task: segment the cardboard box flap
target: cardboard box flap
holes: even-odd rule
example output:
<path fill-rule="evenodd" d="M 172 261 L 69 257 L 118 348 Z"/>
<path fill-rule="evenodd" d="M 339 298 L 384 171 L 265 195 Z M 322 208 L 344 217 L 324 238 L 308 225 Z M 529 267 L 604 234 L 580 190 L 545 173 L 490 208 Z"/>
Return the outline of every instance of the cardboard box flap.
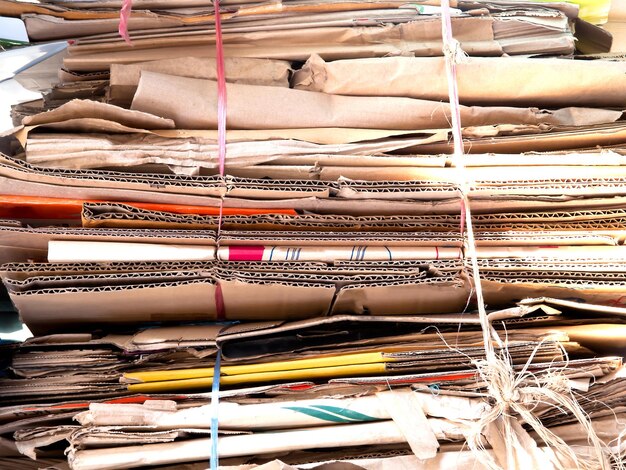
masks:
<path fill-rule="evenodd" d="M 481 334 L 475 323 L 439 323 L 437 319 L 415 318 L 410 322 L 403 322 L 398 317 L 394 320 L 361 323 L 358 319 L 338 321 L 331 324 L 315 324 L 289 331 L 269 331 L 265 334 L 223 341 L 221 345 L 223 357 L 229 361 L 237 361 L 262 360 L 283 358 L 288 359 L 293 357 L 339 355 L 346 353 L 375 352 L 385 351 L 391 355 L 396 351 L 405 351 L 414 348 L 425 351 L 429 351 L 444 348 L 447 340 L 454 340 L 457 347 L 479 345 L 481 340 Z M 459 331 L 462 324 L 464 331 Z"/>
<path fill-rule="evenodd" d="M 512 212 L 506 213 L 480 214 L 475 216 L 475 224 L 480 230 L 495 231 L 518 225 L 524 227 L 523 231 L 532 228 L 538 230 L 567 230 L 580 230 L 587 229 L 596 230 L 621 229 L 626 221 L 626 211 L 620 208 L 602 210 L 598 209 L 563 211 Z"/>
<path fill-rule="evenodd" d="M 221 333 L 227 327 L 223 325 L 187 325 L 183 326 L 177 326 L 153 328 L 143 330 L 133 335 L 132 342 L 135 347 L 140 348 L 144 345 L 157 345 L 163 343 L 179 343 L 182 347 L 192 342 L 195 345 L 203 344 L 210 345 L 214 345 L 218 337 Z"/>
<path fill-rule="evenodd" d="M 151 284 L 113 285 L 102 287 L 71 287 L 11 293 L 11 297 L 23 320 L 35 334 L 66 328 L 70 325 L 75 329 L 91 329 L 94 325 L 135 324 L 144 322 L 199 321 L 215 320 L 220 314 L 231 320 L 279 320 L 320 316 L 326 315 L 337 290 L 334 285 L 301 280 L 296 276 L 285 275 L 283 280 L 274 279 L 270 280 L 257 279 L 244 281 L 232 276 L 222 276 L 219 281 L 224 307 L 223 313 L 218 310 L 216 300 L 216 279 L 207 278 L 203 279 L 164 282 Z M 89 310 L 89 317 L 83 314 Z"/>
<path fill-rule="evenodd" d="M 544 287 L 549 287 L 556 286 L 582 290 L 587 289 L 597 289 L 604 290 L 615 289 L 616 294 L 626 288 L 626 283 L 623 279 L 623 276 L 616 276 L 612 279 L 606 279 L 603 273 L 598 273 L 590 274 L 582 279 L 578 279 L 571 277 L 534 277 L 532 274 L 527 276 L 503 276 L 499 273 L 492 275 L 485 273 L 482 277 L 488 281 L 505 283 L 510 284 L 521 284 L 538 285 Z"/>
<path fill-rule="evenodd" d="M 600 281 L 596 282 L 566 279 L 560 280 L 526 279 L 521 280 L 516 279 L 493 277 L 483 277 L 482 282 L 485 300 L 490 307 L 505 307 L 515 304 L 523 299 L 542 296 L 576 301 L 578 302 L 621 307 L 626 305 L 626 285 L 622 282 L 612 282 Z"/>
<path fill-rule="evenodd" d="M 604 315 L 612 315 L 620 317 L 626 317 L 626 308 L 615 306 L 598 305 L 563 299 L 544 297 L 532 298 L 525 299 L 519 302 L 520 307 L 533 308 L 542 305 L 547 305 L 552 308 L 560 310 L 579 312 L 585 314 L 597 313 Z"/>
<path fill-rule="evenodd" d="M 48 194 L 52 197 L 62 197 L 63 187 L 77 186 L 92 189 L 105 188 L 110 191 L 116 189 L 126 191 L 132 191 L 136 195 L 138 191 L 153 192 L 167 192 L 187 194 L 194 194 L 217 197 L 225 195 L 225 187 L 221 177 L 186 177 L 178 175 L 164 174 L 128 174 L 104 170 L 75 170 L 42 168 L 31 165 L 23 161 L 0 154 L 0 175 L 8 179 L 8 184 L 26 183 L 26 187 L 35 183 L 54 185 Z M 28 194 L 40 194 L 41 191 L 31 190 Z M 133 201 L 133 196 L 126 196 L 126 200 Z M 107 196 L 100 196 L 101 200 L 108 200 Z"/>
<path fill-rule="evenodd" d="M 409 273 L 404 273 L 401 275 L 390 275 L 386 273 L 350 273 L 346 274 L 338 273 L 334 273 L 332 269 L 319 274 L 273 271 L 275 272 L 262 270 L 257 271 L 237 272 L 230 271 L 226 268 L 217 272 L 232 276 L 232 278 L 247 281 L 262 282 L 266 280 L 288 280 L 292 282 L 331 284 L 338 286 L 357 283 L 362 284 L 383 284 L 387 282 L 393 281 L 398 278 L 409 281 L 417 281 L 428 277 L 428 272 L 424 271 Z"/>
<path fill-rule="evenodd" d="M 320 262 L 300 262 L 296 263 L 282 262 L 264 262 L 230 261 L 226 262 L 204 261 L 139 262 L 76 263 L 8 263 L 0 266 L 0 276 L 13 281 L 23 281 L 34 277 L 65 276 L 95 274 L 134 273 L 144 273 L 164 271 L 184 271 L 211 272 L 216 269 L 230 273 L 257 271 L 273 273 L 289 272 L 312 273 L 329 273 L 342 274 L 355 272 L 360 273 L 382 273 L 403 268 L 410 272 L 417 272 L 426 271 L 431 267 L 441 269 L 460 270 L 463 266 L 461 260 L 440 260 L 438 261 L 355 262 L 340 262 L 335 266 Z"/>
<path fill-rule="evenodd" d="M 352 312 L 374 315 L 414 315 L 432 313 L 450 313 L 463 311 L 470 296 L 469 285 L 461 278 L 451 276 L 439 278 L 427 278 L 418 282 L 412 282 L 398 281 L 375 285 L 360 284 L 343 286 L 337 294 L 332 310 L 332 314 Z"/>
<path fill-rule="evenodd" d="M 492 270 L 486 269 L 481 271 L 485 276 L 492 277 L 506 278 L 522 280 L 527 279 L 531 279 L 551 281 L 557 281 L 560 279 L 568 279 L 594 282 L 609 281 L 621 281 L 625 278 L 623 273 L 601 272 L 586 272 L 582 270 L 567 273 L 562 270 L 537 270 L 529 269 L 528 272 L 510 272 L 503 270 Z"/>
<path fill-rule="evenodd" d="M 180 270 L 196 270 L 209 271 L 215 268 L 215 262 L 209 261 L 180 261 L 178 262 L 131 262 L 91 263 L 8 263 L 0 266 L 0 277 L 14 281 L 23 281 L 33 277 L 76 275 L 93 273 L 98 274 L 105 274 L 129 272 L 149 272 L 165 270 L 175 271 Z"/>
<path fill-rule="evenodd" d="M 337 181 L 339 186 L 339 190 L 337 197 L 349 198 L 353 199 L 358 198 L 376 197 L 393 198 L 442 199 L 458 197 L 460 193 L 457 185 L 452 182 L 420 181 L 386 181 L 374 180 L 370 181 L 354 180 L 340 177 Z M 389 156 L 381 157 L 381 166 L 388 166 L 389 162 Z M 355 166 L 359 164 L 359 160 L 355 160 Z M 415 166 L 415 160 L 409 160 L 413 162 L 411 166 Z"/>
<path fill-rule="evenodd" d="M 594 148 L 619 144 L 623 144 L 626 137 L 626 128 L 622 122 L 618 122 L 613 125 L 603 125 L 584 127 L 573 130 L 555 130 L 546 134 L 503 136 L 494 136 L 486 138 L 464 138 L 465 152 L 482 154 L 489 153 L 503 153 L 516 154 L 534 151 L 541 152 Z M 452 153 L 451 145 L 445 144 L 427 144 L 414 147 L 410 151 L 421 154 L 429 154 Z"/>
<path fill-rule="evenodd" d="M 93 336 L 87 333 L 77 333 L 75 334 L 58 334 L 32 337 L 27 339 L 22 343 L 20 344 L 20 348 L 32 346 L 36 347 L 47 346 L 55 347 L 70 344 L 77 344 L 86 343 L 92 340 Z"/>
<path fill-rule="evenodd" d="M 452 325 L 456 326 L 460 324 L 478 325 L 478 319 L 475 315 L 465 314 L 446 314 L 411 316 L 378 316 L 346 315 L 341 314 L 324 317 L 320 317 L 296 321 L 255 323 L 254 324 L 242 323 L 228 327 L 219 334 L 218 343 L 226 343 L 230 341 L 238 342 L 250 338 L 262 338 L 268 335 L 287 333 L 293 334 L 310 328 L 315 329 L 321 326 L 343 329 L 348 328 L 344 325 L 353 325 L 356 329 L 362 325 L 395 325 L 402 331 L 402 325 L 416 324 L 421 325 Z"/>
<path fill-rule="evenodd" d="M 10 296 L 22 319 L 35 335 L 56 330 L 67 330 L 69 324 L 74 329 L 92 329 L 95 325 L 103 326 L 117 324 L 133 324 L 158 321 L 201 321 L 214 320 L 217 315 L 215 300 L 215 285 L 213 281 L 198 280 L 158 284 L 127 286 L 111 286 L 107 287 L 50 289 L 24 293 L 12 293 Z M 90 315 L 84 315 L 87 310 Z"/>
<path fill-rule="evenodd" d="M 19 221 L 16 220 L 0 219 L 0 226 L 14 227 L 19 228 L 23 227 L 23 224 Z"/>
<path fill-rule="evenodd" d="M 180 280 L 201 279 L 205 277 L 212 277 L 213 271 L 201 269 L 196 271 L 165 271 L 116 273 L 106 274 L 93 274 L 50 276 L 34 276 L 22 281 L 18 280 L 3 279 L 4 284 L 10 292 L 15 292 L 36 291 L 41 289 L 45 289 L 67 287 L 88 287 L 143 284 L 160 283 L 175 280 Z"/>
<path fill-rule="evenodd" d="M 610 259 L 596 257 L 572 259 L 563 259 L 551 257 L 542 258 L 530 257 L 521 257 L 519 258 L 498 258 L 482 259 L 478 260 L 479 264 L 481 268 L 493 271 L 499 270 L 510 271 L 519 271 L 521 267 L 528 271 L 528 266 L 532 261 L 533 267 L 533 271 L 561 271 L 584 272 L 623 272 L 626 267 L 621 263 L 619 259 Z"/>
<path fill-rule="evenodd" d="M 211 246 L 215 245 L 215 231 L 205 230 L 192 232 L 171 230 L 167 231 L 158 231 L 138 229 L 92 229 L 53 227 L 27 228 L 0 227 L 0 244 L 7 246 L 24 247 L 33 247 L 46 250 L 49 240 L 97 241 L 178 244 L 204 245 Z"/>
<path fill-rule="evenodd" d="M 295 216 L 278 214 L 262 214 L 242 217 L 226 215 L 222 216 L 222 230 L 228 231 L 248 229 L 249 228 L 256 231 L 278 229 L 290 231 L 300 230 L 304 231 L 316 229 L 323 231 L 353 230 L 357 228 L 369 231 L 413 231 L 417 230 L 430 231 L 438 230 L 447 231 L 458 231 L 459 220 L 457 216 L 440 215 L 408 216 L 361 216 L 310 214 L 304 214 Z M 201 216 L 190 214 L 178 214 L 145 210 L 122 204 L 104 203 L 84 203 L 82 217 L 84 226 L 120 226 L 127 222 L 145 223 L 157 226 L 164 223 L 164 227 L 195 228 L 217 226 L 218 216 Z"/>
<path fill-rule="evenodd" d="M 561 245 L 565 246 L 580 245 L 600 245 L 615 246 L 619 245 L 619 235 L 613 236 L 607 234 L 583 232 L 536 231 L 508 230 L 499 232 L 486 232 L 480 231 L 476 236 L 476 244 L 482 246 L 495 246 L 499 245 L 506 246 L 557 246 Z"/>
<path fill-rule="evenodd" d="M 120 201 L 124 202 L 189 205 L 218 209 L 220 204 L 220 198 L 215 196 L 222 192 L 219 186 L 212 188 L 208 187 L 206 191 L 215 195 L 188 194 L 162 191 L 162 189 L 173 188 L 168 185 L 160 187 L 156 185 L 145 189 L 125 189 L 123 185 L 116 187 L 114 183 L 107 187 L 96 184 L 91 186 L 80 181 L 78 185 L 61 182 L 41 183 L 7 177 L 0 174 L 0 192 L 18 197 L 35 198 L 56 198 L 64 200 L 85 202 L 85 200 Z M 228 199 L 224 205 L 248 209 L 278 209 L 294 211 L 294 206 L 298 204 L 295 199 L 284 202 L 280 201 L 274 202 L 248 200 Z M 313 203 L 308 198 L 304 204 L 305 208 L 310 208 Z"/>
<path fill-rule="evenodd" d="M 240 280 L 228 280 L 220 282 L 224 303 L 225 316 L 230 319 L 253 320 L 303 318 L 322 316 L 327 314 L 335 294 L 335 286 L 318 283 L 280 282 L 274 281 L 251 283 L 245 283 Z"/>

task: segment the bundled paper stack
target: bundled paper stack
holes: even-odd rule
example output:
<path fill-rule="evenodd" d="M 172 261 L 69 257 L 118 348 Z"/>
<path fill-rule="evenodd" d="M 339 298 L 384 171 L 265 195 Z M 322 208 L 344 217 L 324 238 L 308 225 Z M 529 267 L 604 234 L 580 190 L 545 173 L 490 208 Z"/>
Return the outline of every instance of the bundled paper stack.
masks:
<path fill-rule="evenodd" d="M 0 387 L 0 467 L 95 469 L 160 468 L 286 468 L 447 469 L 470 465 L 476 468 L 622 468 L 622 437 L 626 424 L 622 356 L 626 343 L 626 120 L 626 64 L 620 60 L 572 56 L 577 43 L 606 37 L 604 32 L 580 19 L 576 4 L 553 2 L 458 0 L 451 10 L 439 2 L 343 2 L 227 3 L 221 7 L 222 35 L 216 32 L 214 7 L 196 1 L 136 0 L 128 23 L 132 46 L 117 36 L 120 1 L 49 1 L 36 4 L 0 0 L 0 14 L 22 15 L 33 39 L 43 40 L 82 36 L 70 46 L 56 85 L 41 101 L 14 108 L 20 126 L 0 138 L 0 274 L 9 298 L 35 337 L 19 344 L 2 345 L 3 371 Z M 455 151 L 448 83 L 455 62 L 464 152 Z M 440 28 L 448 13 L 460 49 L 453 49 Z M 220 143 L 220 109 L 226 104 L 226 143 Z M 225 73 L 214 55 L 223 40 Z"/>

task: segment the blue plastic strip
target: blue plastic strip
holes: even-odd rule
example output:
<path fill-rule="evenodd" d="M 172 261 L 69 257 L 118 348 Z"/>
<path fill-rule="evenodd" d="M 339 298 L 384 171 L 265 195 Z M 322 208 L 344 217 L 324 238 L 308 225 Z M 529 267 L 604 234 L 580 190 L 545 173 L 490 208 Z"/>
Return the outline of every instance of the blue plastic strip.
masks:
<path fill-rule="evenodd" d="M 210 425 L 211 434 L 210 470 L 218 470 L 219 466 L 218 439 L 219 425 L 219 416 L 218 418 L 219 404 L 220 378 L 221 372 L 221 350 L 218 348 L 214 369 L 211 396 L 211 427 Z"/>

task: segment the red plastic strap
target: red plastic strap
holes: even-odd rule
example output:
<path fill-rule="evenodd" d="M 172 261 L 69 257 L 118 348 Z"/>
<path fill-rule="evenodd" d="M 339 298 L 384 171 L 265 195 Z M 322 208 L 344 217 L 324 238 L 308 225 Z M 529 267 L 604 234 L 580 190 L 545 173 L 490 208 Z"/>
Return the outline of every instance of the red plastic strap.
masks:
<path fill-rule="evenodd" d="M 224 198 L 222 197 L 220 198 L 219 215 L 218 219 L 217 236 L 217 242 L 219 245 L 219 239 L 221 235 L 222 223 L 223 223 L 224 207 Z"/>
<path fill-rule="evenodd" d="M 218 94 L 218 108 L 217 112 L 218 132 L 219 175 L 225 177 L 226 143 L 226 117 L 227 97 L 223 46 L 220 7 L 219 0 L 214 0 L 215 18 L 216 50 L 216 61 Z M 223 215 L 223 196 L 220 204 L 220 208 L 218 224 L 218 244 L 221 231 Z"/>
<path fill-rule="evenodd" d="M 218 108 L 217 112 L 218 134 L 219 173 L 223 178 L 225 175 L 226 145 L 226 118 L 227 96 L 225 74 L 223 43 L 221 23 L 220 5 L 219 0 L 214 0 L 215 17 L 216 53 L 217 86 L 218 88 Z M 218 282 L 216 286 L 215 297 L 215 302 L 218 322 L 226 319 L 225 305 L 223 295 L 221 284 Z M 217 243 L 219 248 L 219 239 L 222 226 L 224 202 L 223 197 L 220 201 L 220 206 L 217 235 L 218 237 Z"/>
<path fill-rule="evenodd" d="M 217 321 L 222 321 L 226 320 L 226 315 L 224 299 L 221 285 L 218 281 L 216 285 L 215 296 L 216 316 Z"/>
<path fill-rule="evenodd" d="M 466 217 L 466 211 L 465 200 L 463 196 L 461 196 L 460 203 L 460 211 L 461 209 L 460 216 L 460 234 L 462 235 L 464 234 Z"/>
<path fill-rule="evenodd" d="M 452 53 L 452 57 L 446 58 L 446 69 L 449 92 L 450 110 L 451 114 L 454 154 L 457 159 L 461 158 L 464 153 L 462 134 L 460 108 L 460 101 L 458 89 L 457 68 L 454 55 L 455 51 L 448 51 Z M 442 36 L 444 44 L 444 48 L 450 48 L 457 44 L 453 37 L 450 11 L 449 0 L 441 0 L 442 18 Z M 460 218 L 460 232 L 463 236 L 466 222 L 466 209 L 464 197 L 465 196 L 461 195 Z"/>
<path fill-rule="evenodd" d="M 128 31 L 128 23 L 130 18 L 132 7 L 132 0 L 123 0 L 122 6 L 120 10 L 120 19 L 119 24 L 118 31 L 120 35 L 128 45 L 132 45 Z"/>

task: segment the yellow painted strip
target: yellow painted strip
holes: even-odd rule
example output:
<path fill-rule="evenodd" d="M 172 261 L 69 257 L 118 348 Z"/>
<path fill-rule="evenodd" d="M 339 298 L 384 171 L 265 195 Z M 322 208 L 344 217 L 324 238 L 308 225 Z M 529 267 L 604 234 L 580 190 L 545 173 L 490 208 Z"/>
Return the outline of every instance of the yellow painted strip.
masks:
<path fill-rule="evenodd" d="M 221 377 L 220 385 L 234 385 L 263 382 L 288 381 L 308 380 L 347 376 L 371 375 L 382 374 L 387 372 L 384 362 L 368 364 L 345 365 L 332 367 L 323 367 L 307 369 L 289 370 L 232 375 Z M 213 381 L 213 377 L 204 377 L 187 379 L 133 384 L 128 385 L 128 391 L 139 393 L 152 393 L 169 392 L 192 389 L 202 389 L 211 388 Z"/>
<path fill-rule="evenodd" d="M 221 375 L 224 376 L 294 370 L 331 367 L 386 362 L 391 362 L 390 358 L 385 358 L 381 352 L 351 354 L 300 360 L 260 363 L 247 365 L 225 366 L 221 367 Z M 187 369 L 141 372 L 137 372 L 124 374 L 124 380 L 135 383 L 158 382 L 190 379 L 211 378 L 214 374 L 214 368 L 198 368 L 194 369 Z"/>

